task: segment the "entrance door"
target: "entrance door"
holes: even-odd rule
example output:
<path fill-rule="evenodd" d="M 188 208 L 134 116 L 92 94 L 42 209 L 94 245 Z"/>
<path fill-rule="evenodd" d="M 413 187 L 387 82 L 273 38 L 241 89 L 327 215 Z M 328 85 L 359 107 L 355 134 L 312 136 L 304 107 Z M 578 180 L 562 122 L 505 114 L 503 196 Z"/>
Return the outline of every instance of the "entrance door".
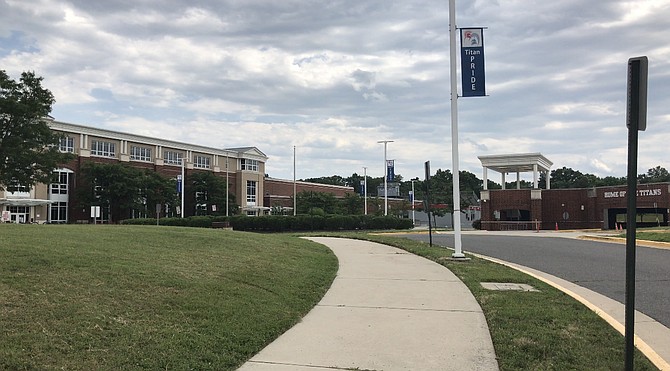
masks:
<path fill-rule="evenodd" d="M 30 212 L 30 208 L 26 206 L 10 206 L 6 209 L 11 213 L 10 218 L 11 223 L 27 223 L 31 220 L 29 218 Z"/>
<path fill-rule="evenodd" d="M 10 221 L 13 223 L 21 224 L 26 223 L 28 222 L 29 214 L 25 213 L 12 213 L 10 216 Z"/>

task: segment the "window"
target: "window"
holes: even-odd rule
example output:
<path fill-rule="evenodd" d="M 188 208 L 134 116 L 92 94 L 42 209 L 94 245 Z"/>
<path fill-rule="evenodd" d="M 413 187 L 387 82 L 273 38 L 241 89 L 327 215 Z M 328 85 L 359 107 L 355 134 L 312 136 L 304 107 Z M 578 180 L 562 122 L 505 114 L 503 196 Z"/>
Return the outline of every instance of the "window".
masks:
<path fill-rule="evenodd" d="M 50 222 L 67 222 L 67 202 L 56 202 L 49 205 L 49 210 L 50 208 L 49 214 L 50 218 L 49 219 Z"/>
<path fill-rule="evenodd" d="M 110 142 L 101 141 L 93 140 L 91 147 L 91 154 L 96 156 L 111 157 L 116 157 L 115 152 L 115 144 Z"/>
<path fill-rule="evenodd" d="M 210 167 L 210 158 L 205 156 L 196 155 L 195 157 L 194 155 L 194 162 L 193 164 L 195 168 L 204 168 L 209 169 Z"/>
<path fill-rule="evenodd" d="M 179 152 L 171 151 L 164 151 L 164 163 L 166 164 L 170 164 L 181 165 L 181 161 L 183 157 L 183 154 Z"/>
<path fill-rule="evenodd" d="M 60 139 L 59 148 L 60 152 L 66 152 L 73 153 L 74 151 L 74 138 L 70 137 L 65 137 Z"/>
<path fill-rule="evenodd" d="M 255 205 L 256 203 L 256 186 L 257 182 L 255 181 L 247 181 L 247 205 Z"/>
<path fill-rule="evenodd" d="M 7 193 L 6 194 L 6 198 L 30 198 L 30 188 L 25 186 L 20 185 L 16 180 L 12 180 L 6 188 Z"/>
<path fill-rule="evenodd" d="M 68 194 L 68 172 L 62 171 L 54 171 L 54 181 L 50 185 L 50 194 L 61 194 L 65 195 Z"/>
<path fill-rule="evenodd" d="M 240 160 L 241 166 L 241 170 L 256 171 L 258 171 L 258 162 L 257 160 L 247 159 L 242 159 Z"/>
<path fill-rule="evenodd" d="M 149 148 L 135 146 L 131 146 L 130 157 L 131 160 L 146 161 L 151 161 L 151 149 Z"/>

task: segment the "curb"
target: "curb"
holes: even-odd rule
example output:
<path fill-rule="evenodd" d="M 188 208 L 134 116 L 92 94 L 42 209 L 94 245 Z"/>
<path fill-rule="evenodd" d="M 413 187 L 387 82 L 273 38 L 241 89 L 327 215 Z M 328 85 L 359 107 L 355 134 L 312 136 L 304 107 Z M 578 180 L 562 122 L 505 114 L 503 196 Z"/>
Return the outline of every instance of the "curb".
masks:
<path fill-rule="evenodd" d="M 479 254 L 468 252 L 473 256 L 506 266 L 528 275 L 545 283 L 563 292 L 584 305 L 595 313 L 622 335 L 625 335 L 625 326 L 603 310 L 582 296 L 550 279 L 530 271 L 534 269 L 513 263 Z M 636 334 L 634 334 L 635 347 L 641 352 L 657 367 L 661 370 L 670 370 L 670 364 L 662 357 L 650 346 Z M 550 277 L 555 277 L 544 272 L 538 271 Z M 625 240 L 618 237 L 619 240 Z"/>

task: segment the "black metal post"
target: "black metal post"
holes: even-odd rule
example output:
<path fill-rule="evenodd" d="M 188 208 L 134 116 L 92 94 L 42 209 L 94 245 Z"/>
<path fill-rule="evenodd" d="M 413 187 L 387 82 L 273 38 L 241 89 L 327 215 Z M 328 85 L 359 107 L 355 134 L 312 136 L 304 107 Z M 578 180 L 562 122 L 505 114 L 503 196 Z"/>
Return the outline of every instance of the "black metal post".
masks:
<path fill-rule="evenodd" d="M 636 251 L 636 225 L 637 209 L 636 205 L 637 191 L 637 164 L 638 142 L 638 134 L 637 125 L 629 127 L 628 146 L 628 164 L 627 187 L 627 208 L 626 231 L 626 267 L 625 300 L 625 371 L 633 371 L 634 342 L 635 304 L 635 273 Z"/>
<path fill-rule="evenodd" d="M 430 182 L 430 161 L 425 161 L 425 185 L 426 207 L 428 217 L 429 231 L 429 246 L 433 247 L 432 246 L 432 228 L 430 200 L 429 196 Z"/>
<path fill-rule="evenodd" d="M 628 154 L 627 197 L 626 254 L 625 312 L 625 370 L 630 371 L 634 370 L 634 337 L 635 315 L 635 289 L 636 281 L 635 277 L 636 255 L 637 181 L 638 137 L 638 130 L 646 130 L 648 60 L 646 56 L 629 59 L 628 64 L 627 99 Z"/>

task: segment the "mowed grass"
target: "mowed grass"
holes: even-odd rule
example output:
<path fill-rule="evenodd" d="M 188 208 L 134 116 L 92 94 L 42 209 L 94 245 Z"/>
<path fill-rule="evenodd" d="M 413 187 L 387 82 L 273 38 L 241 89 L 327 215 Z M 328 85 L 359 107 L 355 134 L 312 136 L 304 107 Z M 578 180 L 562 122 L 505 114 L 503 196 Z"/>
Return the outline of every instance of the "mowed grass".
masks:
<path fill-rule="evenodd" d="M 667 227 L 663 228 L 657 228 L 645 228 L 636 230 L 636 239 L 653 241 L 662 242 L 670 242 L 670 228 Z M 626 239 L 626 234 L 624 233 L 619 236 Z"/>
<path fill-rule="evenodd" d="M 491 334 L 500 370 L 624 370 L 624 337 L 588 308 L 562 292 L 532 277 L 511 268 L 469 255 L 471 261 L 459 262 L 449 260 L 453 251 L 446 248 L 402 238 L 402 234 L 339 233 L 330 235 L 374 241 L 397 247 L 435 261 L 451 270 L 467 285 L 483 309 Z M 492 291 L 483 288 L 480 282 L 496 282 L 525 283 L 537 288 L 538 292 Z M 658 369 L 643 355 L 636 350 L 635 361 L 635 370 L 654 370 Z"/>
<path fill-rule="evenodd" d="M 237 367 L 294 324 L 317 303 L 329 287 L 337 271 L 337 259 L 327 248 L 312 242 L 285 235 L 264 235 L 229 231 L 171 227 L 88 225 L 26 225 L 2 224 L 0 228 L 0 369 L 74 370 L 139 369 L 200 369 L 229 370 Z"/>

